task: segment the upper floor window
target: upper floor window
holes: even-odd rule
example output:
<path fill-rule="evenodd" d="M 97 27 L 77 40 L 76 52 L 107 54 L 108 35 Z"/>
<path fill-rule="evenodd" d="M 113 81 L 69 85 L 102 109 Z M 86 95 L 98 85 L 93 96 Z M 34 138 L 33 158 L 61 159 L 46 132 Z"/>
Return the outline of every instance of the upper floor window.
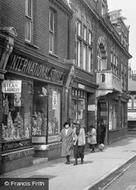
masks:
<path fill-rule="evenodd" d="M 93 32 L 89 31 L 88 36 L 88 41 L 89 45 L 92 45 L 92 33 Z"/>
<path fill-rule="evenodd" d="M 134 97 L 134 103 L 133 101 L 134 109 L 136 109 L 136 97 Z"/>
<path fill-rule="evenodd" d="M 82 31 L 81 23 L 79 20 L 77 23 L 77 35 L 81 37 L 82 34 L 81 29 Z"/>
<path fill-rule="evenodd" d="M 79 68 L 81 65 L 81 41 L 79 39 L 77 42 L 77 64 Z"/>
<path fill-rule="evenodd" d="M 33 30 L 32 31 L 33 25 L 33 10 L 32 12 L 33 8 L 33 0 L 25 0 L 25 14 L 26 18 L 25 27 L 25 40 L 29 42 L 33 41 L 32 40 L 32 36 Z"/>
<path fill-rule="evenodd" d="M 77 66 L 84 70 L 88 72 L 92 72 L 92 67 L 93 69 L 92 62 L 93 64 L 92 57 L 92 47 L 90 47 L 92 44 L 92 33 L 89 28 L 85 25 L 83 25 L 78 19 L 77 24 L 77 28 L 76 26 L 77 32 L 76 30 L 77 37 L 76 35 L 77 39 L 76 50 L 77 54 L 76 55 Z"/>
<path fill-rule="evenodd" d="M 25 3 L 25 15 L 31 18 L 32 16 L 32 0 L 26 0 Z"/>
<path fill-rule="evenodd" d="M 87 41 L 87 29 L 84 25 L 83 30 L 83 40 L 86 41 Z"/>
<path fill-rule="evenodd" d="M 49 12 L 49 52 L 51 53 L 55 53 L 56 49 L 55 45 L 57 44 L 55 44 L 56 38 L 56 18 L 55 20 L 56 16 L 56 12 L 52 9 L 50 9 Z"/>
<path fill-rule="evenodd" d="M 92 53 L 92 48 L 88 48 L 88 59 L 87 70 L 88 72 L 92 72 L 93 70 L 93 64 L 92 57 L 93 51 Z"/>
<path fill-rule="evenodd" d="M 105 0 L 102 0 L 101 11 L 101 15 L 104 16 L 106 14 L 107 10 L 106 2 L 103 1 Z"/>
<path fill-rule="evenodd" d="M 128 109 L 132 109 L 132 99 L 129 99 L 128 104 Z"/>

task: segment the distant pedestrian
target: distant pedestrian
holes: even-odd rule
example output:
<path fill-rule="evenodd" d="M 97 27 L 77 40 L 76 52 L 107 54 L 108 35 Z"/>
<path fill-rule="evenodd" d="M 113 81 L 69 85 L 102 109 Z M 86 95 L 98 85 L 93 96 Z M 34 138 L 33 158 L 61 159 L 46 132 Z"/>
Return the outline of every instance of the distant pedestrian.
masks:
<path fill-rule="evenodd" d="M 91 125 L 89 128 L 89 133 L 88 131 L 87 139 L 89 146 L 89 147 L 91 150 L 91 152 L 95 152 L 95 147 L 97 142 L 96 137 L 96 131 L 95 127 Z"/>
<path fill-rule="evenodd" d="M 81 125 L 78 123 L 77 123 L 73 130 L 73 134 L 74 148 L 74 156 L 75 160 L 74 165 L 77 165 L 78 163 L 78 158 L 81 158 L 81 164 L 83 164 L 84 160 L 84 156 L 85 140 L 85 131 L 82 125 L 82 128 Z"/>
<path fill-rule="evenodd" d="M 73 151 L 73 131 L 71 127 L 70 128 L 70 124 L 69 122 L 65 122 L 63 126 L 64 126 L 64 127 L 61 132 L 60 136 L 62 141 L 62 156 L 65 157 L 66 157 L 66 164 L 70 164 L 70 156 L 72 155 Z"/>

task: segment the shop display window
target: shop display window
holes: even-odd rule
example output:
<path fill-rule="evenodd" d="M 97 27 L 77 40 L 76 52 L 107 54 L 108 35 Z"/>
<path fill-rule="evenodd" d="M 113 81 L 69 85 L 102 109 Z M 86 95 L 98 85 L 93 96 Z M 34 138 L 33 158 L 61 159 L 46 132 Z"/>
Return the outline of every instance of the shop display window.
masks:
<path fill-rule="evenodd" d="M 27 93 L 25 93 L 29 91 L 29 86 L 27 83 L 23 83 L 22 86 L 22 92 L 20 93 L 3 93 L 3 99 L 2 97 L 3 107 L 2 132 L 3 142 L 7 142 L 19 140 L 28 139 L 31 137 L 31 105 L 30 107 L 31 101 L 25 104 L 23 103 L 27 100 L 30 100 L 29 96 L 31 96 L 31 95 Z"/>
<path fill-rule="evenodd" d="M 86 104 L 87 94 L 82 90 L 73 89 L 72 92 L 72 97 L 73 95 L 72 102 L 72 117 L 73 121 L 77 121 L 78 119 L 85 127 L 86 121 Z"/>
<path fill-rule="evenodd" d="M 47 125 L 48 109 L 48 100 L 47 87 L 44 85 L 39 84 L 41 83 L 35 83 L 34 88 L 34 92 L 33 107 L 32 124 L 32 136 L 45 136 L 47 132 Z"/>
<path fill-rule="evenodd" d="M 34 93 L 33 106 L 32 125 L 32 136 L 43 136 L 47 137 L 48 135 L 48 143 L 53 142 L 58 140 L 58 137 L 57 137 L 60 132 L 60 106 L 61 102 L 60 101 L 61 93 L 59 88 L 56 88 L 52 86 L 48 86 L 43 83 L 35 82 L 34 85 Z"/>
<path fill-rule="evenodd" d="M 60 132 L 60 101 L 61 93 L 59 89 L 57 88 L 52 88 L 54 87 L 50 88 L 49 89 L 49 113 L 48 120 L 49 118 L 48 123 L 48 132 L 49 138 L 50 140 L 50 136 L 54 136 L 59 134 Z"/>

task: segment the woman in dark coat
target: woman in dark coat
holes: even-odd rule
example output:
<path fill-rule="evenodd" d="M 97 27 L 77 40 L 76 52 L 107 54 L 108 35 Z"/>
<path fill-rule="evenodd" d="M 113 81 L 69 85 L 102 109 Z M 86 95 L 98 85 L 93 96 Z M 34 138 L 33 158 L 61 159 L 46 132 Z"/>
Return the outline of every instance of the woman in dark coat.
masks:
<path fill-rule="evenodd" d="M 71 127 L 70 128 L 70 124 L 69 122 L 65 122 L 63 126 L 64 126 L 64 127 L 61 132 L 60 136 L 62 141 L 62 151 L 61 153 L 63 157 L 66 157 L 66 164 L 70 164 L 70 156 L 72 155 L 73 151 L 73 131 Z"/>

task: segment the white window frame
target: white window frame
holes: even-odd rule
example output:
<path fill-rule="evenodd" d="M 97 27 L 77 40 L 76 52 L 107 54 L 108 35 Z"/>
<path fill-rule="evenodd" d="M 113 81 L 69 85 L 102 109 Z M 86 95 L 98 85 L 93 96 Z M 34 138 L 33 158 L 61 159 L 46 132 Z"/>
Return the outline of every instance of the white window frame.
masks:
<path fill-rule="evenodd" d="M 81 46 L 82 44 L 80 40 L 77 40 L 77 66 L 80 67 L 81 67 Z"/>
<path fill-rule="evenodd" d="M 131 97 L 128 101 L 128 105 L 127 103 L 128 106 L 128 109 L 132 109 L 132 99 Z"/>
<path fill-rule="evenodd" d="M 55 35 L 56 37 L 55 28 L 55 14 L 56 14 L 54 10 L 50 8 L 49 11 L 49 52 L 51 53 L 55 53 L 55 37 L 56 39 Z M 50 25 L 51 21 L 50 23 L 51 19 L 51 13 L 53 16 L 53 21 L 52 19 L 53 24 L 52 22 L 53 28 L 51 28 L 51 23 Z M 50 43 L 51 42 L 53 43 Z"/>
<path fill-rule="evenodd" d="M 87 45 L 83 44 L 83 57 L 82 55 L 83 61 L 83 70 L 86 70 L 87 64 Z"/>
<path fill-rule="evenodd" d="M 93 32 L 89 31 L 88 36 L 88 41 L 89 45 L 92 45 L 92 33 Z"/>
<path fill-rule="evenodd" d="M 81 33 L 82 29 L 82 25 L 80 21 L 77 21 L 77 36 L 81 36 L 80 37 L 82 36 L 82 31 Z"/>
<path fill-rule="evenodd" d="M 33 28 L 33 0 L 25 0 L 25 15 L 26 19 L 25 26 L 25 41 L 30 42 L 32 42 L 32 38 Z M 29 2 L 31 7 L 30 8 L 30 15 L 29 12 Z M 29 28 L 28 26 L 29 24 Z"/>
<path fill-rule="evenodd" d="M 87 27 L 85 26 L 83 26 L 83 40 L 86 41 L 87 41 Z"/>
<path fill-rule="evenodd" d="M 87 70 L 88 72 L 92 72 L 93 71 L 92 58 L 92 49 L 90 48 L 88 48 L 88 59 Z"/>

